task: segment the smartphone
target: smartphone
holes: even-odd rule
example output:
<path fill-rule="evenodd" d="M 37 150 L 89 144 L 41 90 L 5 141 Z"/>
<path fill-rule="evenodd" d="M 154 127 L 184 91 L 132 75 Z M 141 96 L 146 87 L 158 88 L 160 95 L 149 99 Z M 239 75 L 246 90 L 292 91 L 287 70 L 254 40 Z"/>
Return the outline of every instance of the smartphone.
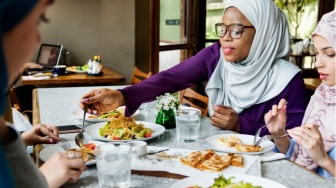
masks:
<path fill-rule="evenodd" d="M 81 126 L 82 125 L 60 125 L 62 126 L 57 126 L 58 129 L 60 134 L 69 133 L 71 133 L 80 132 Z"/>

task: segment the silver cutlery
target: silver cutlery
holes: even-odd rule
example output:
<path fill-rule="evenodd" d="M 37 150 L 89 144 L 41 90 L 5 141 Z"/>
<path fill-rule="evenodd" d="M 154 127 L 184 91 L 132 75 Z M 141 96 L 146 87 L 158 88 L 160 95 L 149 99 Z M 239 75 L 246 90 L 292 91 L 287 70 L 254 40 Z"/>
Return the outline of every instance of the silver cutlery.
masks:
<path fill-rule="evenodd" d="M 80 147 L 84 145 L 85 137 L 83 131 L 84 124 L 86 116 L 87 109 L 87 105 L 84 105 L 83 119 L 82 124 L 81 131 L 75 136 L 75 140 L 76 144 Z"/>
<path fill-rule="evenodd" d="M 148 152 L 147 155 L 151 155 L 159 153 L 170 150 L 168 149 L 165 149 L 161 150 L 153 152 Z"/>
<path fill-rule="evenodd" d="M 270 120 L 263 126 L 259 128 L 255 134 L 253 144 L 253 146 L 256 146 L 257 138 L 259 138 L 260 133 L 262 129 L 266 127 L 273 119 L 273 118 L 277 116 L 280 112 L 279 112 L 274 116 L 272 116 Z M 289 103 L 287 102 L 286 102 L 285 106 Z"/>
<path fill-rule="evenodd" d="M 64 150 L 65 151 L 69 150 L 70 149 L 70 145 L 68 141 L 65 139 L 63 139 L 59 142 L 60 144 Z"/>

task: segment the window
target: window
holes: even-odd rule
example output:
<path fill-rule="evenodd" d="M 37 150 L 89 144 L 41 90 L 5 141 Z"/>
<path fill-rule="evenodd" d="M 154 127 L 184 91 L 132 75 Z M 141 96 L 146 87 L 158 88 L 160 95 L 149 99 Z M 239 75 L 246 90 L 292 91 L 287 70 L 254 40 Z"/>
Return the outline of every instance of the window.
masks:
<path fill-rule="evenodd" d="M 317 22 L 318 6 L 318 1 L 320 0 L 298 0 L 294 1 L 284 0 L 275 0 L 276 5 L 283 10 L 286 15 L 290 31 L 292 38 L 310 38 L 310 35 L 313 31 L 316 26 Z"/>

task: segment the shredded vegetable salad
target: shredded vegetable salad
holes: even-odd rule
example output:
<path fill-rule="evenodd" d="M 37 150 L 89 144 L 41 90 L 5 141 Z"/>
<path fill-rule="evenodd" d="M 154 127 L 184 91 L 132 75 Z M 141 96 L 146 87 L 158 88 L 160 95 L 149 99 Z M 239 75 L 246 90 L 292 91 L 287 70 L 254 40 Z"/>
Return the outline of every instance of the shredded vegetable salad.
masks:
<path fill-rule="evenodd" d="M 263 188 L 260 186 L 254 186 L 250 183 L 246 183 L 242 181 L 235 183 L 232 182 L 232 179 L 234 179 L 234 177 L 226 178 L 222 175 L 218 175 L 220 176 L 217 178 L 215 178 L 215 180 L 212 186 L 208 187 L 211 188 Z M 190 186 L 186 188 L 202 188 L 202 187 L 196 185 L 194 186 Z"/>
<path fill-rule="evenodd" d="M 151 137 L 152 133 L 155 132 L 151 129 L 145 127 L 144 124 L 137 124 L 134 119 L 133 117 L 128 118 L 123 115 L 118 116 L 120 117 L 114 119 L 110 119 L 104 126 L 100 128 L 99 132 L 100 136 L 102 136 L 108 139 L 115 140 L 127 140 L 144 138 Z"/>

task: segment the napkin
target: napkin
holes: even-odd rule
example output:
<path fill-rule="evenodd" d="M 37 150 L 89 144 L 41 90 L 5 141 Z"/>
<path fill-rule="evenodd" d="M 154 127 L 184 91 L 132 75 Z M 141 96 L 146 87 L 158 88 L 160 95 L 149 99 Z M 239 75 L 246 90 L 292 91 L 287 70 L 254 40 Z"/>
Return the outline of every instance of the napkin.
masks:
<path fill-rule="evenodd" d="M 53 76 L 47 75 L 46 76 L 44 75 L 42 76 L 22 76 L 22 80 L 43 80 L 51 78 Z"/>
<path fill-rule="evenodd" d="M 276 153 L 272 151 L 265 153 L 261 155 L 260 156 L 261 162 L 265 162 L 277 160 L 286 158 L 286 156 L 284 154 L 280 153 Z"/>

